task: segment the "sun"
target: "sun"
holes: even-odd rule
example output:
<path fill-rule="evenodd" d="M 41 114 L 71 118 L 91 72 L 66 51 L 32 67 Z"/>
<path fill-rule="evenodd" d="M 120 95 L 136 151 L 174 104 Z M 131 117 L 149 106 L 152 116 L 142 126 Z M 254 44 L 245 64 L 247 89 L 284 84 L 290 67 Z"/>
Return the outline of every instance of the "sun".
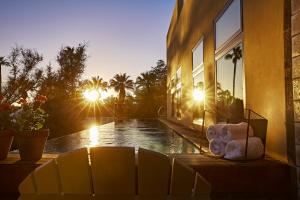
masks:
<path fill-rule="evenodd" d="M 200 102 L 204 100 L 205 96 L 204 91 L 203 90 L 195 89 L 193 92 L 193 98 L 195 101 Z"/>
<path fill-rule="evenodd" d="M 97 90 L 91 89 L 93 90 L 87 90 L 83 92 L 83 95 L 86 100 L 90 102 L 95 102 L 100 99 L 100 94 Z"/>

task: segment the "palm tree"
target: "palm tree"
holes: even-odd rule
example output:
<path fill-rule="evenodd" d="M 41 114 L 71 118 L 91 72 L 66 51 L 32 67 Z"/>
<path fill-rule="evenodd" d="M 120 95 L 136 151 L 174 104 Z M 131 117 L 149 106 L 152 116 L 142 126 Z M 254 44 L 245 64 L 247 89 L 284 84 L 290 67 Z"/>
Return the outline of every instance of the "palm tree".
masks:
<path fill-rule="evenodd" d="M 8 66 L 9 64 L 4 57 L 0 57 L 0 96 L 2 93 L 2 75 L 1 70 L 2 66 Z"/>
<path fill-rule="evenodd" d="M 86 86 L 90 88 L 99 89 L 104 90 L 102 91 L 107 91 L 108 84 L 106 83 L 108 82 L 103 81 L 103 79 L 98 76 L 94 76 L 96 77 L 92 77 L 90 81 L 89 79 L 86 83 Z"/>
<path fill-rule="evenodd" d="M 124 73 L 123 74 L 119 73 L 121 74 L 116 74 L 113 79 L 110 80 L 110 87 L 113 87 L 116 92 L 119 92 L 118 103 L 120 105 L 122 105 L 124 102 L 125 98 L 126 90 L 132 90 L 134 89 L 134 85 L 132 80 L 128 79 L 131 77 Z"/>
<path fill-rule="evenodd" d="M 156 78 L 155 74 L 148 72 L 144 73 L 141 73 L 141 75 L 137 77 L 136 84 L 137 88 L 145 88 L 147 91 L 149 95 L 151 91 L 151 87 L 155 86 Z"/>
<path fill-rule="evenodd" d="M 237 61 L 241 59 L 242 57 L 242 51 L 240 47 L 241 46 L 236 46 L 238 47 L 233 48 L 233 52 L 230 54 L 229 52 L 225 57 L 225 59 L 229 60 L 230 59 L 231 59 L 234 65 L 233 80 L 233 98 L 235 98 L 235 84 L 236 80 L 235 82 L 236 76 L 236 69 Z"/>

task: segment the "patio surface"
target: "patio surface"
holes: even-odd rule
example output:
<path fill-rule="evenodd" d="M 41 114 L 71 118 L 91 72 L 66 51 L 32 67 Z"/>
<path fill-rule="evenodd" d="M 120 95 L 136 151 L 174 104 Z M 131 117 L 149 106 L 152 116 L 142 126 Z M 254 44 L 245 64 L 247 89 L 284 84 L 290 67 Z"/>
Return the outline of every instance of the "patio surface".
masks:
<path fill-rule="evenodd" d="M 170 156 L 175 158 L 188 165 L 197 171 L 211 183 L 212 187 L 212 199 L 291 199 L 291 177 L 291 167 L 284 163 L 268 158 L 253 161 L 243 162 L 235 162 L 222 159 L 218 159 L 205 153 L 206 154 L 171 154 Z M 8 158 L 4 161 L 0 161 L 0 199 L 6 200 L 15 199 L 18 197 L 18 192 L 17 188 L 21 181 L 33 170 L 40 165 L 57 156 L 57 154 L 44 154 L 42 159 L 37 162 L 29 162 L 19 161 L 19 154 L 9 154 Z M 200 133 L 193 130 L 165 120 L 160 120 L 165 124 L 182 136 L 199 147 L 200 137 Z M 204 151 L 208 151 L 206 147 L 203 147 Z"/>
<path fill-rule="evenodd" d="M 202 140 L 202 155 L 171 155 L 196 170 L 212 184 L 212 199 L 284 199 L 282 200 L 292 199 L 291 195 L 292 193 L 291 189 L 292 187 L 291 183 L 292 171 L 290 166 L 286 164 L 266 156 L 264 159 L 249 161 L 231 161 L 214 157 L 209 154 L 208 149 L 208 141 L 202 138 L 201 132 L 161 118 L 160 121 L 172 129 L 177 133 L 192 143 L 199 148 Z"/>

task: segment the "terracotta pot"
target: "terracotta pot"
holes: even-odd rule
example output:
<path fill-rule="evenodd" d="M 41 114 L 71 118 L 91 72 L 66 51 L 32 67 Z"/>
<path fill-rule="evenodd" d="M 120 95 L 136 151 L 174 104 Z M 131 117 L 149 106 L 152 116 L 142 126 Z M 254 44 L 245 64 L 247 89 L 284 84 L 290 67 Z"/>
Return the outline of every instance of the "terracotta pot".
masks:
<path fill-rule="evenodd" d="M 28 161 L 36 161 L 41 159 L 44 149 L 46 141 L 49 135 L 49 130 L 47 129 L 41 129 L 43 130 L 35 131 L 27 131 L 19 132 L 15 134 L 15 138 L 17 143 L 21 159 L 21 160 Z"/>
<path fill-rule="evenodd" d="M 0 160 L 2 160 L 6 159 L 8 153 L 11 147 L 12 141 L 13 141 L 13 137 L 14 137 L 12 132 L 10 131 L 0 131 Z"/>

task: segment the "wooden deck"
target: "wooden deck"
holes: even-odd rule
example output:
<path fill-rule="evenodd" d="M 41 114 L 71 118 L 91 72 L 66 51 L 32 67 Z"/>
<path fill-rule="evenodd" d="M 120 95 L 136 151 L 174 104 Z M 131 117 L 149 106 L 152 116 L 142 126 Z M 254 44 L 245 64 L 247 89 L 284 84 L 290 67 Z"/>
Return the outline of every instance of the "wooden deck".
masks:
<path fill-rule="evenodd" d="M 174 155 L 177 159 L 193 168 L 197 171 L 211 183 L 212 187 L 212 199 L 284 199 L 282 200 L 292 199 L 291 194 L 292 194 L 290 180 L 290 167 L 285 164 L 268 158 L 261 160 L 242 162 L 235 162 L 202 155 Z"/>
<path fill-rule="evenodd" d="M 216 158 L 208 155 L 192 154 L 187 155 L 177 154 L 170 157 L 174 157 L 193 168 L 197 171 L 211 183 L 212 187 L 212 199 L 255 199 L 259 200 L 268 199 L 292 199 L 291 194 L 291 167 L 285 164 L 270 158 L 266 158 L 262 160 L 243 162 L 235 162 Z M 0 161 L 0 200 L 8 199 L 6 200 L 15 199 L 18 197 L 18 192 L 17 188 L 19 184 L 33 169 L 47 161 L 57 156 L 56 154 L 44 155 L 41 161 L 35 163 L 19 161 L 18 155 L 10 154 L 7 160 Z M 201 136 L 199 132 L 165 120 L 164 123 L 185 138 L 198 147 L 200 146 Z M 204 152 L 207 152 L 207 144 L 204 143 Z"/>
<path fill-rule="evenodd" d="M 175 158 L 195 169 L 212 184 L 212 199 L 285 199 L 291 199 L 290 182 L 290 167 L 283 163 L 270 159 L 245 162 L 234 162 L 215 158 L 203 155 L 194 155 L 196 154 L 184 155 L 180 154 L 174 155 L 169 155 Z M 3 200 L 17 199 L 18 195 L 18 186 L 23 179 L 33 170 L 38 166 L 44 163 L 50 159 L 54 158 L 58 155 L 52 154 L 45 154 L 42 159 L 36 163 L 20 161 L 18 155 L 10 154 L 7 160 L 0 161 L 0 199 Z"/>
<path fill-rule="evenodd" d="M 172 155 L 175 157 L 196 170 L 212 184 L 212 199 L 284 199 L 282 200 L 292 199 L 291 182 L 292 172 L 291 167 L 286 164 L 268 157 L 264 159 L 252 161 L 231 161 L 214 157 L 208 154 L 208 142 L 202 133 L 192 127 L 185 127 L 179 124 L 161 118 L 160 121 L 193 144 L 199 148 L 202 142 L 202 155 Z"/>

